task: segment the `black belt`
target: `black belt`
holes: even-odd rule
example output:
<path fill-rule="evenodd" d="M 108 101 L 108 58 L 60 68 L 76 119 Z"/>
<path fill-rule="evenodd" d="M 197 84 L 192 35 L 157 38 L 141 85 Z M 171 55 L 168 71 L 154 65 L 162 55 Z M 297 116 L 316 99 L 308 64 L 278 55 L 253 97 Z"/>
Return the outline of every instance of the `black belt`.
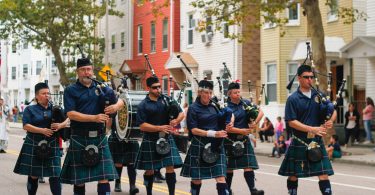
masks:
<path fill-rule="evenodd" d="M 99 137 L 101 135 L 106 133 L 107 132 L 103 129 L 97 130 L 79 129 L 72 129 L 71 131 L 71 135 L 77 136 L 90 137 Z"/>

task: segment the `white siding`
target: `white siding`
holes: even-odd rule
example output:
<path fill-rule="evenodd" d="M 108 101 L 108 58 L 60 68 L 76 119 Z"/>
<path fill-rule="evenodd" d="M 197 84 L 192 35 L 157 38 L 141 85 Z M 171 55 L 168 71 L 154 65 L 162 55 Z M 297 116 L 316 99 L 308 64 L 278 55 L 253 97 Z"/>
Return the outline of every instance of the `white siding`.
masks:
<path fill-rule="evenodd" d="M 375 1 L 373 0 L 367 0 L 367 12 L 366 12 L 368 16 L 367 25 L 367 35 L 370 36 L 375 36 Z"/>
<path fill-rule="evenodd" d="M 375 72 L 375 59 L 368 59 L 369 63 L 367 64 L 366 79 L 366 97 L 371 97 L 373 100 L 375 97 L 375 76 L 374 78 Z"/>
<path fill-rule="evenodd" d="M 366 69 L 368 61 L 366 58 L 354 58 L 353 61 L 353 84 L 357 86 L 359 90 L 360 89 L 365 89 L 366 85 Z"/>
<path fill-rule="evenodd" d="M 224 69 L 223 68 L 223 62 L 226 62 L 227 66 L 231 73 L 233 78 L 242 80 L 241 75 L 238 71 L 241 66 L 241 61 L 239 57 L 242 54 L 240 49 L 241 45 L 234 40 L 224 40 L 222 32 L 214 31 L 213 38 L 211 44 L 207 45 L 202 42 L 201 34 L 198 30 L 194 30 L 193 41 L 193 45 L 189 46 L 187 45 L 188 37 L 188 15 L 193 14 L 197 26 L 199 20 L 204 20 L 204 18 L 201 18 L 200 11 L 193 8 L 190 4 L 193 0 L 187 0 L 185 1 L 181 1 L 181 26 L 183 26 L 181 29 L 181 52 L 186 52 L 190 53 L 199 65 L 197 70 L 193 70 L 198 80 L 203 79 L 203 71 L 210 70 L 212 71 L 212 80 L 214 80 L 215 85 L 215 89 L 214 93 L 218 95 L 218 87 L 216 77 L 219 76 L 220 70 Z M 230 26 L 230 33 L 237 29 L 237 27 Z"/>
<path fill-rule="evenodd" d="M 366 34 L 366 26 L 367 22 L 362 19 L 359 20 L 353 24 L 353 39 L 354 39 L 359 36 L 365 36 Z M 361 12 L 367 12 L 366 7 L 366 2 L 369 0 L 353 0 L 353 7 Z"/>

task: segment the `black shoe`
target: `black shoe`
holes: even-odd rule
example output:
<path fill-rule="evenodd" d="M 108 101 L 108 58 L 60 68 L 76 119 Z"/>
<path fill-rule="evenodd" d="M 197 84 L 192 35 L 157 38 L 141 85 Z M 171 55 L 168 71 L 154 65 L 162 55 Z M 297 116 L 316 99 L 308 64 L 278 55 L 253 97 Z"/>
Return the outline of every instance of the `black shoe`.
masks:
<path fill-rule="evenodd" d="M 264 195 L 264 191 L 262 190 L 258 190 L 255 188 L 251 190 L 251 195 Z"/>
<path fill-rule="evenodd" d="M 129 193 L 130 195 L 134 195 L 138 193 L 139 193 L 139 189 L 134 185 L 131 185 L 130 188 Z"/>
<path fill-rule="evenodd" d="M 43 177 L 39 177 L 39 183 L 45 183 L 45 181 Z"/>
<path fill-rule="evenodd" d="M 1 148 L 0 153 L 6 153 L 6 151 L 2 149 Z"/>
<path fill-rule="evenodd" d="M 114 191 L 117 192 L 122 192 L 121 185 L 121 183 L 119 179 L 115 181 L 115 187 Z"/>

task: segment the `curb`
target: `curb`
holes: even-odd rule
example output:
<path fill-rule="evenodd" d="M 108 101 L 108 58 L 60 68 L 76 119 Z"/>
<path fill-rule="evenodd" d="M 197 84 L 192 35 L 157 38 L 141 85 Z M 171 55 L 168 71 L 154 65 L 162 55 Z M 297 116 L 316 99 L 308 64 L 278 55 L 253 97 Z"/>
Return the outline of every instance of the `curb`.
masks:
<path fill-rule="evenodd" d="M 349 159 L 345 159 L 341 158 L 339 159 L 335 159 L 331 162 L 335 163 L 346 164 L 365 165 L 370 166 L 375 166 L 375 161 L 360 161 Z M 267 156 L 267 158 L 270 154 L 271 153 L 259 152 L 255 152 L 256 155 L 263 156 Z"/>

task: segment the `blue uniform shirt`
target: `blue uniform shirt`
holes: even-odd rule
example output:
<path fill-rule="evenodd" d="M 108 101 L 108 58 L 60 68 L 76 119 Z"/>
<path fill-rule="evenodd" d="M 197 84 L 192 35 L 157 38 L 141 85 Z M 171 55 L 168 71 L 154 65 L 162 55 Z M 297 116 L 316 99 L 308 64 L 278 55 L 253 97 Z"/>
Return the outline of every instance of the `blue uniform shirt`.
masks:
<path fill-rule="evenodd" d="M 160 95 L 157 100 L 158 101 L 154 101 L 150 99 L 149 95 L 146 96 L 146 97 L 138 106 L 136 117 L 137 117 L 137 124 L 140 125 L 145 122 L 154 125 L 168 125 L 169 123 L 169 117 L 167 111 L 167 106 L 169 99 L 165 100 Z M 180 107 L 179 111 L 182 112 L 182 110 Z"/>
<path fill-rule="evenodd" d="M 296 120 L 306 125 L 313 126 L 321 126 L 320 115 L 323 113 L 320 113 L 320 104 L 318 100 L 317 93 L 312 90 L 311 93 L 311 98 L 309 98 L 302 93 L 299 87 L 287 100 L 285 110 L 285 122 Z M 307 137 L 307 132 L 298 131 L 294 129 L 289 126 L 289 127 L 296 136 L 301 137 Z"/>
<path fill-rule="evenodd" d="M 243 103 L 241 102 L 238 104 L 236 104 L 230 101 L 228 101 L 227 105 L 233 112 L 235 119 L 234 123 L 234 127 L 241 128 L 249 128 L 247 116 L 246 111 L 245 111 Z M 243 99 L 244 102 L 248 105 L 250 105 L 250 101 L 248 100 Z"/>
<path fill-rule="evenodd" d="M 186 121 L 187 121 L 187 127 L 189 131 L 194 128 L 198 128 L 204 130 L 218 130 L 218 112 L 217 112 L 215 107 L 211 104 L 205 105 L 201 104 L 201 103 L 198 97 L 195 101 L 188 109 Z"/>
<path fill-rule="evenodd" d="M 64 107 L 65 113 L 72 111 L 76 111 L 80 113 L 91 115 L 96 115 L 105 112 L 100 105 L 99 100 L 99 96 L 96 92 L 96 83 L 94 82 L 91 83 L 90 87 L 83 86 L 77 79 L 77 82 L 67 87 L 64 92 Z M 104 123 L 86 122 L 82 122 L 71 120 L 71 129 L 80 129 L 95 130 L 104 129 Z"/>
<path fill-rule="evenodd" d="M 24 111 L 23 118 L 22 116 L 23 125 L 29 124 L 37 127 L 44 128 L 50 128 L 51 124 L 51 115 L 52 105 L 50 104 L 49 103 L 47 108 L 45 108 L 39 104 L 34 104 L 36 105 L 31 105 L 26 107 Z"/>

